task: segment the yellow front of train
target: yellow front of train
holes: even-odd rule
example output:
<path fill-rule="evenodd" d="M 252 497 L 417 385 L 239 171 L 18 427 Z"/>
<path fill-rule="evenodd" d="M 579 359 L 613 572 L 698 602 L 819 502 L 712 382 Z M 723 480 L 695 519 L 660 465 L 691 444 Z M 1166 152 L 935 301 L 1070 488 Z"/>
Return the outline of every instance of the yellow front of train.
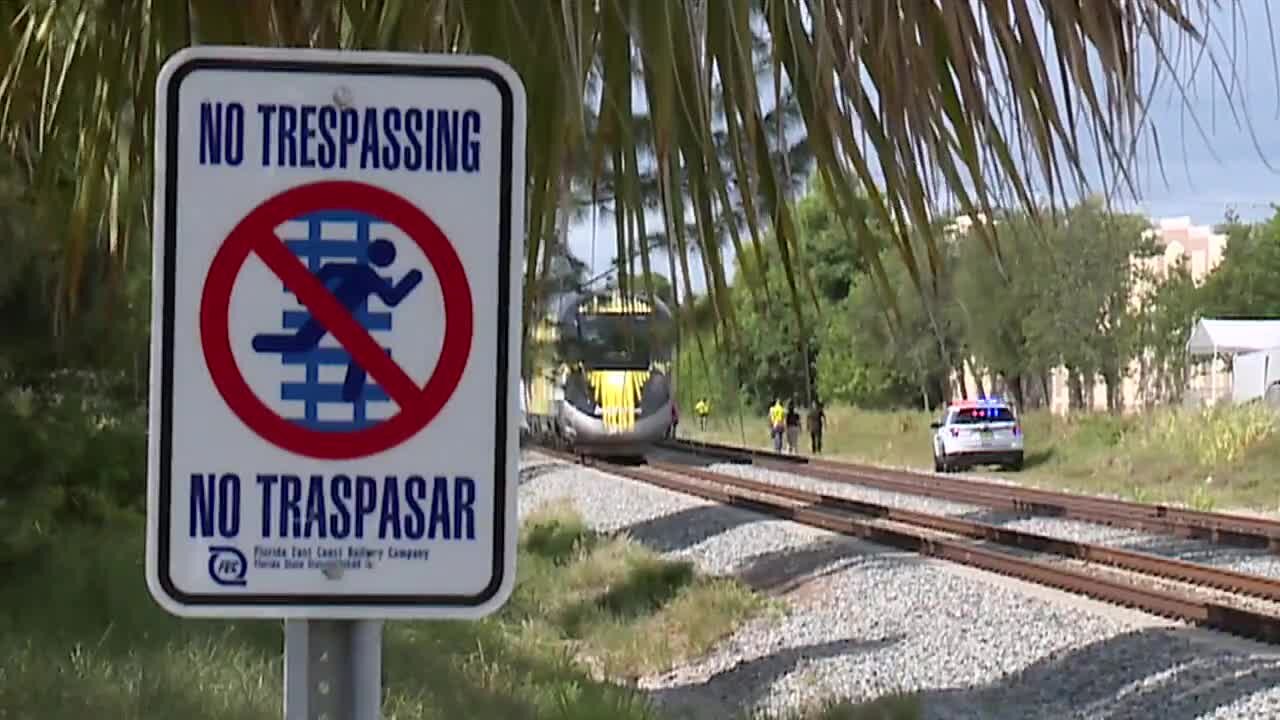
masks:
<path fill-rule="evenodd" d="M 557 411 L 562 433 L 580 454 L 602 456 L 641 456 L 668 432 L 673 416 L 671 407 L 673 392 L 670 375 L 672 325 L 670 315 L 663 306 L 616 292 L 581 297 L 573 308 L 562 316 L 559 347 L 562 364 L 560 383 L 562 398 Z"/>

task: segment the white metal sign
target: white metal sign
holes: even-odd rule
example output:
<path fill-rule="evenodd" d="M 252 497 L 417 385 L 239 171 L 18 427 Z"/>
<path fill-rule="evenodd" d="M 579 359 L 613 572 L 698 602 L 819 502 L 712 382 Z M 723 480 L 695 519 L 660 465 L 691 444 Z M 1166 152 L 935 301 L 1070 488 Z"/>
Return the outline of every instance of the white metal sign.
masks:
<path fill-rule="evenodd" d="M 185 616 L 328 618 L 475 618 L 499 608 L 514 586 L 519 343 L 525 169 L 526 99 L 519 77 L 505 64 L 487 57 L 205 46 L 180 51 L 164 65 L 156 87 L 155 217 L 147 577 L 152 594 L 168 611 Z"/>

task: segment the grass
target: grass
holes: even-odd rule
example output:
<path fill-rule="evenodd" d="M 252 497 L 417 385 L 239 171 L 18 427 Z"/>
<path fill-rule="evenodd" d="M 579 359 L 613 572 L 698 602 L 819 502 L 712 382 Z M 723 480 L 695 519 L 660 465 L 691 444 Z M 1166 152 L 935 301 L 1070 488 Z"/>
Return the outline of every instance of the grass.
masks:
<path fill-rule="evenodd" d="M 1260 404 L 1202 409 L 1165 408 L 1141 415 L 1076 414 L 1064 417 L 1037 410 L 1021 418 L 1026 435 L 1026 463 L 1020 473 L 1000 473 L 1001 477 L 1014 477 L 1037 486 L 1128 497 L 1145 502 L 1175 503 L 1205 509 L 1242 509 L 1269 513 L 1280 512 L 1280 486 L 1273 471 L 1280 461 L 1280 415 Z M 935 416 L 921 412 L 871 412 L 848 407 L 828 408 L 829 425 L 824 441 L 825 455 L 866 462 L 924 468 L 932 468 L 928 424 Z M 715 418 L 703 434 L 692 422 L 682 435 L 742 444 L 743 436 L 736 419 Z M 764 419 L 744 418 L 747 444 L 771 448 Z"/>
<path fill-rule="evenodd" d="M 691 563 L 668 561 L 626 538 L 605 536 L 590 531 L 565 503 L 542 508 L 530 516 L 523 529 L 519 590 L 503 615 L 538 643 L 559 644 L 572 651 L 601 678 L 631 680 L 700 655 L 751 615 L 766 608 L 764 601 L 745 586 L 731 579 L 697 577 Z"/>
<path fill-rule="evenodd" d="M 733 580 L 699 576 L 689 564 L 667 561 L 628 539 L 595 534 L 567 507 L 559 504 L 531 514 L 522 525 L 517 588 L 507 607 L 480 622 L 389 622 L 384 642 L 384 717 L 397 720 L 471 717 L 656 720 L 662 716 L 625 680 L 666 668 L 702 653 L 749 618 L 769 610 L 768 602 Z M 85 717 L 266 720 L 281 717 L 283 627 L 279 622 L 184 621 L 161 611 L 147 594 L 143 577 L 143 525 L 140 517 L 125 513 L 100 527 L 69 527 L 43 557 L 3 568 L 6 581 L 0 588 L 0 717 L 80 720 Z M 917 717 L 910 699 L 889 698 L 869 706 L 833 704 L 797 715 L 808 720 L 893 720 Z"/>

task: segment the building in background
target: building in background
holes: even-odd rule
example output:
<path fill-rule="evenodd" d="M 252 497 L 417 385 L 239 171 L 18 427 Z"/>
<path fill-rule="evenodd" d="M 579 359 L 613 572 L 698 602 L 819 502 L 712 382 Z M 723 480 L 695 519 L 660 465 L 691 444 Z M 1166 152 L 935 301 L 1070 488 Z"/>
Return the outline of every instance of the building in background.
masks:
<path fill-rule="evenodd" d="M 1136 308 L 1145 296 L 1155 288 L 1180 261 L 1185 263 L 1193 281 L 1199 286 L 1222 261 L 1227 241 L 1227 235 L 1213 231 L 1211 226 L 1193 224 L 1189 215 L 1155 220 L 1147 234 L 1164 252 L 1151 257 L 1131 259 L 1130 263 L 1136 277 L 1130 297 L 1130 305 Z M 1151 352 L 1145 352 L 1131 362 L 1122 381 L 1121 398 L 1123 412 L 1136 412 L 1169 400 L 1162 392 L 1151 364 Z M 1223 387 L 1230 396 L 1230 367 L 1227 357 L 1216 357 L 1190 366 L 1183 397 L 1191 402 L 1208 401 L 1222 397 L 1218 390 Z M 1071 408 L 1067 374 L 1064 368 L 1056 368 L 1052 373 L 1050 408 L 1055 414 L 1065 414 Z M 1106 385 L 1098 377 L 1091 386 L 1086 382 L 1084 392 L 1086 410 L 1107 411 Z"/>
<path fill-rule="evenodd" d="M 1227 235 L 1213 231 L 1211 226 L 1193 224 L 1189 215 L 1154 220 L 1147 234 L 1164 252 L 1148 258 L 1132 258 L 1130 262 L 1137 277 L 1129 300 L 1135 307 L 1180 261 L 1185 263 L 1194 282 L 1199 285 L 1222 260 L 1227 240 Z M 1161 391 L 1151 364 L 1150 352 L 1132 361 L 1122 381 L 1120 397 L 1123 411 L 1134 412 L 1168 400 L 1167 393 Z M 1190 402 L 1211 401 L 1215 398 L 1230 397 L 1231 377 L 1229 360 L 1223 356 L 1192 364 L 1183 394 Z M 1066 414 L 1070 409 L 1070 386 L 1065 368 L 1059 367 L 1050 371 L 1047 399 L 1040 387 L 1025 387 L 1029 404 L 1045 404 L 1056 414 Z M 980 389 L 989 394 L 1009 395 L 1008 389 L 988 372 L 966 363 L 963 384 L 971 397 Z M 1085 410 L 1107 411 L 1106 385 L 1100 377 L 1085 380 L 1082 390 Z M 973 219 L 961 215 L 947 230 L 947 236 L 953 238 L 965 233 L 973 226 Z M 952 372 L 952 394 L 958 398 L 962 382 L 959 373 Z"/>

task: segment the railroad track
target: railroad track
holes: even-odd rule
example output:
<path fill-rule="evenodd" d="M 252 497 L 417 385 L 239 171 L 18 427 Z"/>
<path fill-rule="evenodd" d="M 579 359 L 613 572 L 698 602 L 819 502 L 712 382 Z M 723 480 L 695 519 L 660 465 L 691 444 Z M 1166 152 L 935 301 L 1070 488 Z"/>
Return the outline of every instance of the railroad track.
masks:
<path fill-rule="evenodd" d="M 680 440 L 664 442 L 662 446 L 674 450 L 721 457 L 775 470 L 799 474 L 817 479 L 858 485 L 907 494 L 966 503 L 1042 516 L 1076 520 L 1159 533 L 1231 546 L 1280 552 L 1280 522 L 1266 519 L 1070 493 L 906 470 L 901 470 L 801 456 L 785 455 L 763 450 L 699 441 Z"/>
<path fill-rule="evenodd" d="M 928 514 L 740 478 L 674 463 L 651 461 L 645 466 L 626 466 L 600 462 L 594 465 L 607 472 L 686 494 L 823 529 L 1033 582 L 1259 641 L 1280 644 L 1280 581 L 1153 555 L 1003 528 L 975 521 Z M 579 459 L 560 450 L 538 447 L 539 452 L 575 463 Z"/>

